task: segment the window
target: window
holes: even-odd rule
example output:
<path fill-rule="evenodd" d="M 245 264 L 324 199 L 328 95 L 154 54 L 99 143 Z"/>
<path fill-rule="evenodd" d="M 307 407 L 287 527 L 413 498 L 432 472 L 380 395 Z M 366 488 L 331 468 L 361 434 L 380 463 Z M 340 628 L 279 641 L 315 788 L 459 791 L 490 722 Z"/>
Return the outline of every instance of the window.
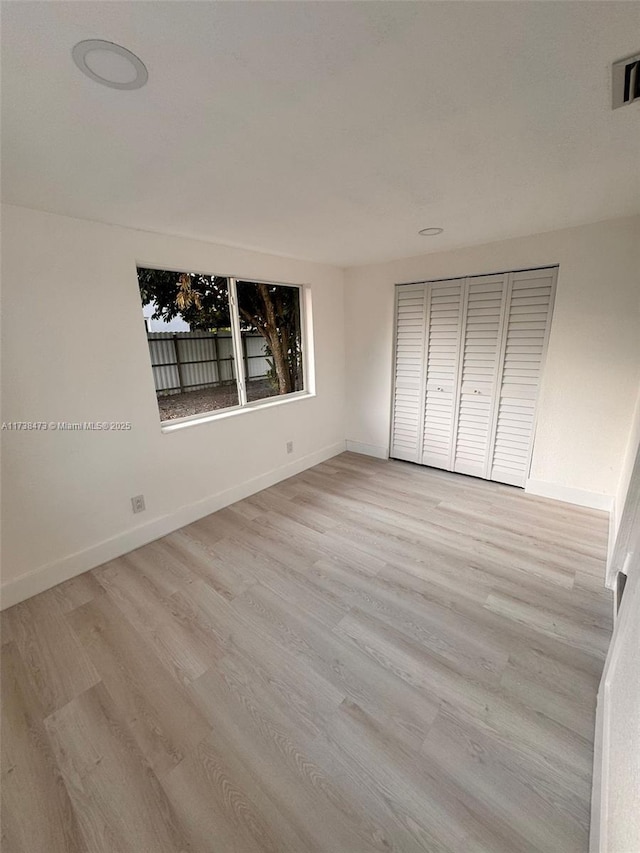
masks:
<path fill-rule="evenodd" d="M 168 422 L 225 409 L 242 407 L 270 398 L 304 392 L 301 288 L 294 286 L 256 282 L 196 273 L 170 271 L 138 267 L 138 278 L 145 325 L 161 422 Z"/>

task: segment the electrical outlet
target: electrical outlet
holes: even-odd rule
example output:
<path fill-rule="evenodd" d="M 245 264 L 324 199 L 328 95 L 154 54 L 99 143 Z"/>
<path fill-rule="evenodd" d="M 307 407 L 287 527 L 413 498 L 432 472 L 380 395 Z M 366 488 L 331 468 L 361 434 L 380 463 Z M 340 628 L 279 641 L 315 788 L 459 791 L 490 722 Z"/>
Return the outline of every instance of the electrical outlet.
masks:
<path fill-rule="evenodd" d="M 292 454 L 294 449 L 294 445 L 293 441 L 287 441 L 286 446 L 287 455 L 288 454 Z"/>
<path fill-rule="evenodd" d="M 132 509 L 134 514 L 139 513 L 145 511 L 145 504 L 144 495 L 139 495 L 131 498 Z"/>

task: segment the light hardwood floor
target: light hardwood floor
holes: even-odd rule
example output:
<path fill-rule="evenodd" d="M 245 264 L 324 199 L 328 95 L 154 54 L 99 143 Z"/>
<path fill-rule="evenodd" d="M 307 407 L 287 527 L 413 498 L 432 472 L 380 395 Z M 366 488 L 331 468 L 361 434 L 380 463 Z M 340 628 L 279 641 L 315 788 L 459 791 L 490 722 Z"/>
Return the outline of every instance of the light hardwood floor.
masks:
<path fill-rule="evenodd" d="M 3 613 L 3 853 L 178 853 L 371 853 L 583 853 L 587 852 L 595 696 L 611 629 L 611 601 L 603 586 L 607 525 L 606 514 L 524 495 L 517 489 L 397 462 L 387 462 L 347 453 L 34 598 Z"/>

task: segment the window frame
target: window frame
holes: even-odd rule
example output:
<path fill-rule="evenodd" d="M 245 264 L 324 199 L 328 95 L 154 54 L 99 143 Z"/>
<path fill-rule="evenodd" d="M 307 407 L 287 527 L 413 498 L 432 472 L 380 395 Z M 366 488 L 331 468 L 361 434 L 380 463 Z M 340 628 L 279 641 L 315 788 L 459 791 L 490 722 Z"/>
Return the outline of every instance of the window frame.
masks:
<path fill-rule="evenodd" d="M 303 284 L 269 280 L 247 276 L 229 275 L 218 273 L 202 272 L 191 267 L 180 270 L 171 267 L 136 261 L 136 284 L 138 284 L 137 268 L 153 269 L 180 274 L 188 271 L 212 278 L 216 276 L 227 279 L 227 293 L 229 302 L 232 342 L 239 404 L 219 409 L 213 409 L 180 418 L 162 421 L 158 407 L 158 415 L 161 432 L 167 434 L 189 427 L 237 416 L 247 411 L 278 406 L 301 399 L 315 397 L 315 379 L 311 374 L 313 360 L 310 356 L 311 341 L 311 288 L 309 284 Z M 244 362 L 238 306 L 237 281 L 254 284 L 295 288 L 299 291 L 300 330 L 302 350 L 303 389 L 283 395 L 277 395 L 247 402 L 247 390 L 243 366 Z M 151 379 L 155 392 L 155 381 L 151 370 Z"/>

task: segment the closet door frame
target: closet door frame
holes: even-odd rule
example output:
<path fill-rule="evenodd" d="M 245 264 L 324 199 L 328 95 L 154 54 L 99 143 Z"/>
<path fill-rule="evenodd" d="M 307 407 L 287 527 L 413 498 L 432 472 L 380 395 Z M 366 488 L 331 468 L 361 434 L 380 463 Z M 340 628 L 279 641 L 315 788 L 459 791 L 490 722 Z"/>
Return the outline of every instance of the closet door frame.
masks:
<path fill-rule="evenodd" d="M 551 271 L 551 289 L 548 308 L 548 320 L 546 325 L 540 362 L 540 380 L 537 391 L 531 434 L 531 439 L 527 454 L 525 488 L 528 483 L 536 437 L 540 403 L 544 387 L 546 360 L 555 304 L 559 264 L 548 264 L 542 266 L 475 274 L 471 276 L 457 276 L 413 282 L 397 283 L 394 288 L 394 303 L 392 380 L 390 414 L 389 457 L 393 448 L 394 406 L 396 387 L 397 340 L 398 318 L 398 294 L 400 288 L 424 289 L 425 306 L 423 352 L 419 417 L 419 435 L 423 435 L 426 405 L 426 382 L 429 340 L 429 324 L 431 305 L 432 284 L 454 281 L 461 281 L 461 308 L 453 422 L 452 427 L 449 468 L 444 470 L 452 471 L 455 463 L 455 441 L 458 427 L 461 391 L 461 374 L 463 363 L 460 347 L 464 345 L 470 280 L 481 276 L 502 275 L 506 277 L 501 313 L 501 323 L 494 379 L 496 397 L 491 416 L 483 478 L 490 481 L 498 420 L 498 416 L 506 350 L 508 323 L 513 285 L 513 276 L 518 273 L 538 273 L 544 270 Z M 421 453 L 419 449 L 414 462 L 421 464 Z"/>

